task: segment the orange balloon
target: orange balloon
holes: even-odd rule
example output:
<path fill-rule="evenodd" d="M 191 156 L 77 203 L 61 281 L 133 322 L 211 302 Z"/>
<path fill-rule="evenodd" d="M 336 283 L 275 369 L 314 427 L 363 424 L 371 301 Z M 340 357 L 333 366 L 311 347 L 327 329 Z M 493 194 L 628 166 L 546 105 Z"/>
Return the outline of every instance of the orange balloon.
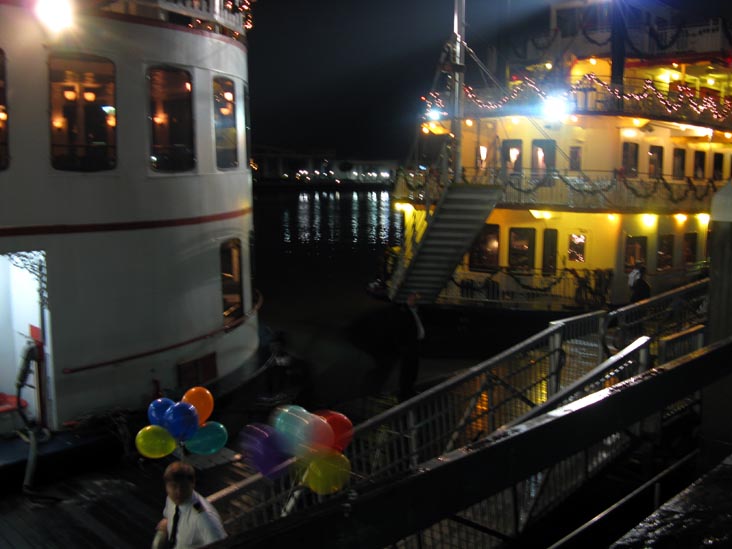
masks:
<path fill-rule="evenodd" d="M 203 425 L 210 416 L 213 410 L 214 404 L 214 400 L 212 395 L 209 390 L 204 387 L 198 386 L 190 389 L 183 396 L 182 401 L 194 406 L 198 414 L 199 421 L 199 425 Z"/>

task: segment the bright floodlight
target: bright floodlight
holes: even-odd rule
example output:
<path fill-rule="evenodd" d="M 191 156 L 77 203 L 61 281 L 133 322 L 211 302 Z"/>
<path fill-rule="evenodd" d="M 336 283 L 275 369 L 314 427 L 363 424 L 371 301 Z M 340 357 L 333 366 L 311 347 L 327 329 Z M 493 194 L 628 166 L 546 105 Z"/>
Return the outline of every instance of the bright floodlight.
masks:
<path fill-rule="evenodd" d="M 430 109 L 427 113 L 427 115 L 428 119 L 433 120 L 439 120 L 441 115 L 440 111 L 439 111 L 435 109 Z"/>
<path fill-rule="evenodd" d="M 73 17 L 72 8 L 70 0 L 38 0 L 35 9 L 35 13 L 42 25 L 52 32 L 58 32 L 70 28 L 73 22 Z"/>
<path fill-rule="evenodd" d="M 550 96 L 545 99 L 543 107 L 543 116 L 547 119 L 555 121 L 561 120 L 569 113 L 569 106 L 567 101 L 565 98 L 558 96 Z"/>

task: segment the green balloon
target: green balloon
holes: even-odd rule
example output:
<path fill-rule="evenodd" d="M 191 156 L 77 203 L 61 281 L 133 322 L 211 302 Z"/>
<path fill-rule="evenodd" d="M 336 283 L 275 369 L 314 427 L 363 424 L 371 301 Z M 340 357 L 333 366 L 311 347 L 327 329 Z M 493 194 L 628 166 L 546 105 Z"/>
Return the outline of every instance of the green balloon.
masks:
<path fill-rule="evenodd" d="M 164 457 L 172 453 L 176 448 L 176 441 L 172 436 L 164 427 L 157 425 L 148 425 L 140 430 L 136 436 L 135 440 L 135 444 L 139 453 L 145 457 L 155 459 Z"/>
<path fill-rule="evenodd" d="M 216 453 L 225 445 L 228 439 L 228 434 L 225 426 L 220 423 L 213 421 L 208 421 L 200 427 L 191 439 L 185 441 L 185 446 L 187 450 L 194 454 L 209 455 Z"/>

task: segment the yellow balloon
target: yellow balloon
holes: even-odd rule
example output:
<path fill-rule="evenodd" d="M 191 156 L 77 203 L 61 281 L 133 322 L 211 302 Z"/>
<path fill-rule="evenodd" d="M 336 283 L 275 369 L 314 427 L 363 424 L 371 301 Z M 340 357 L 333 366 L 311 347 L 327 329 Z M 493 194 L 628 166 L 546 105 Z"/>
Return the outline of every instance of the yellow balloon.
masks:
<path fill-rule="evenodd" d="M 314 492 L 319 495 L 325 495 L 332 494 L 338 491 L 345 485 L 349 478 L 351 470 L 351 465 L 347 457 L 341 453 L 328 451 L 319 453 L 310 460 L 302 481 Z"/>
<path fill-rule="evenodd" d="M 148 425 L 140 430 L 137 434 L 135 440 L 135 444 L 140 454 L 145 457 L 154 459 L 164 457 L 172 453 L 176 448 L 176 441 L 166 429 L 158 425 Z"/>
<path fill-rule="evenodd" d="M 203 425 L 210 416 L 214 407 L 214 400 L 212 395 L 209 390 L 202 386 L 198 386 L 190 389 L 185 393 L 181 400 L 194 406 L 198 414 L 199 421 L 199 425 Z"/>

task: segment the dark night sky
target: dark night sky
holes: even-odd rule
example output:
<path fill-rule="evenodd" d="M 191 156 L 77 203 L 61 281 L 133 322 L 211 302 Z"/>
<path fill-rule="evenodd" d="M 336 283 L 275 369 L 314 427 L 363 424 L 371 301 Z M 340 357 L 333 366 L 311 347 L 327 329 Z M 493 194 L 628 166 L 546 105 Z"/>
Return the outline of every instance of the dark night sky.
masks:
<path fill-rule="evenodd" d="M 339 158 L 404 160 L 413 142 L 421 96 L 430 90 L 442 47 L 452 34 L 453 0 L 258 0 L 254 6 L 254 28 L 249 34 L 249 46 L 252 136 L 255 147 L 273 146 L 299 152 L 334 151 Z M 501 0 L 467 0 L 467 43 L 482 56 L 481 42 L 494 33 L 496 24 L 506 25 L 495 16 Z M 546 4 L 546 0 L 504 0 L 511 3 L 512 14 L 517 17 L 533 11 L 536 4 Z M 684 4 L 689 0 L 665 0 L 669 3 Z M 631 3 L 654 0 L 625 0 Z"/>
<path fill-rule="evenodd" d="M 452 0 L 376 0 L 365 2 L 350 0 L 259 0 L 254 7 L 254 28 L 249 34 L 250 81 L 253 137 L 255 146 L 278 146 L 300 151 L 313 150 L 335 150 L 339 157 L 404 159 L 414 135 L 420 96 L 429 90 L 442 46 L 452 33 Z"/>

